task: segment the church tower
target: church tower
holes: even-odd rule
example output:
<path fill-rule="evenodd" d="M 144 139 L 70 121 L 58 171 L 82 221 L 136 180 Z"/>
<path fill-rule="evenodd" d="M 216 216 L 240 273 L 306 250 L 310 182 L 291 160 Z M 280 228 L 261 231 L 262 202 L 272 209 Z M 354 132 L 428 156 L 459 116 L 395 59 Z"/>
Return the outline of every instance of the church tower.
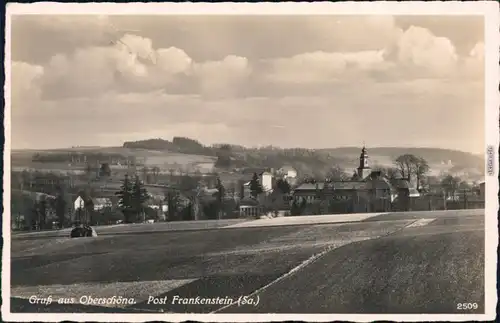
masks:
<path fill-rule="evenodd" d="M 364 145 L 363 147 L 360 155 L 359 162 L 360 160 L 359 166 L 357 170 L 357 173 L 360 179 L 364 179 L 368 177 L 371 173 L 371 170 L 369 164 L 367 152 L 367 151 Z"/>

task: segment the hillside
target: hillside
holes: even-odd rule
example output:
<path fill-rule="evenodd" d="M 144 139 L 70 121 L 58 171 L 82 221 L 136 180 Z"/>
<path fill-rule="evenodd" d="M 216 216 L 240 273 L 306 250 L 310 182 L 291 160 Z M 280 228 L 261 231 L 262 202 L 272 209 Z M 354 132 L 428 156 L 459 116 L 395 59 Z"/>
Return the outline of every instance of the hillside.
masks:
<path fill-rule="evenodd" d="M 201 171 L 212 168 L 216 158 L 211 156 L 189 154 L 158 150 L 134 148 L 114 147 L 97 147 L 89 148 L 73 148 L 42 150 L 15 150 L 11 151 L 11 162 L 13 171 L 28 168 L 51 171 L 82 171 L 85 167 L 84 163 L 72 163 L 68 160 L 45 162 L 38 162 L 33 160 L 34 154 L 42 154 L 45 156 L 65 156 L 73 154 L 76 155 L 94 155 L 99 156 L 101 162 L 106 162 L 110 156 L 119 156 L 124 159 L 133 158 L 150 167 L 158 167 L 165 171 L 169 169 L 182 168 L 187 171 L 190 168 L 195 168 Z M 112 164 L 112 168 L 120 167 Z M 94 159 L 88 161 L 95 161 Z"/>
<path fill-rule="evenodd" d="M 457 168 L 476 168 L 480 169 L 484 168 L 484 158 L 476 154 L 455 150 L 436 148 L 414 148 L 392 147 L 374 147 L 372 148 L 368 148 L 368 153 L 372 160 L 380 159 L 385 162 L 393 160 L 399 156 L 405 154 L 412 154 L 424 158 L 431 164 L 448 164 Z M 359 156 L 360 148 L 358 147 L 340 147 L 342 148 L 323 149 L 321 150 L 334 156 L 353 157 Z"/>
<path fill-rule="evenodd" d="M 299 148 L 291 149 L 284 149 L 276 147 L 248 148 L 242 146 L 219 144 L 221 145 L 206 146 L 193 139 L 181 137 L 174 137 L 172 141 L 160 139 L 151 139 L 124 143 L 123 147 L 78 147 L 65 149 L 12 151 L 12 169 L 28 167 L 40 169 L 77 169 L 82 170 L 82 163 L 76 164 L 71 162 L 74 157 L 68 163 L 69 156 L 77 156 L 86 155 L 85 160 L 91 162 L 121 159 L 118 164 L 124 165 L 131 157 L 138 165 L 157 166 L 162 173 L 174 169 L 190 172 L 198 171 L 203 172 L 209 172 L 216 166 L 216 162 L 221 156 L 228 160 L 229 168 L 263 167 L 268 168 L 278 168 L 284 165 L 289 165 L 295 168 L 302 174 L 317 175 L 321 176 L 333 167 L 341 167 L 349 174 L 357 167 L 361 147 L 344 147 L 316 150 Z M 392 167 L 394 159 L 403 154 L 412 154 L 422 157 L 427 160 L 431 168 L 431 175 L 437 175 L 448 172 L 468 177 L 481 178 L 484 172 L 484 159 L 480 156 L 470 153 L 454 150 L 434 148 L 376 147 L 368 148 L 368 155 L 373 166 Z M 39 154 L 45 158 L 42 162 L 32 157 Z M 57 156 L 60 160 L 48 162 L 50 156 Z"/>

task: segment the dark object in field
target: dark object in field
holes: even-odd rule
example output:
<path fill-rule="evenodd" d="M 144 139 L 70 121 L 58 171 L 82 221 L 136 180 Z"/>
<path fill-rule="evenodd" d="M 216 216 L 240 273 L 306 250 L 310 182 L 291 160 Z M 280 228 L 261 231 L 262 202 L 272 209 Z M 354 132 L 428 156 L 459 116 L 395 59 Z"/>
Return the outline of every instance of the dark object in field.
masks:
<path fill-rule="evenodd" d="M 72 230 L 70 234 L 70 238 L 87 237 L 93 237 L 97 236 L 97 234 L 95 230 L 91 227 L 87 225 L 79 225 L 72 229 Z"/>

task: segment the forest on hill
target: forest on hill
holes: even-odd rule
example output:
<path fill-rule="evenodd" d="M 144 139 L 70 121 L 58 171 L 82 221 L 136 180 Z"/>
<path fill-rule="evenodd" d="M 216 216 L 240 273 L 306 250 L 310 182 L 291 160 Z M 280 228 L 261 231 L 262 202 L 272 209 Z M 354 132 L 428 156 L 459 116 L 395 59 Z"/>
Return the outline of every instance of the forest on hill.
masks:
<path fill-rule="evenodd" d="M 240 145 L 222 144 L 207 146 L 194 139 L 183 137 L 174 137 L 171 141 L 158 138 L 123 143 L 124 148 L 157 150 L 188 154 L 217 157 L 216 168 L 234 168 L 253 167 L 278 168 L 284 165 L 290 165 L 300 171 L 312 174 L 316 172 L 323 173 L 334 165 L 344 168 L 354 169 L 357 165 L 357 160 L 361 147 L 346 147 L 322 149 L 290 148 L 283 148 L 271 146 L 261 147 L 245 147 Z M 484 159 L 480 156 L 471 153 L 454 150 L 437 148 L 395 147 L 369 147 L 368 152 L 370 157 L 376 160 L 384 160 L 386 165 L 402 154 L 412 154 L 423 158 L 431 165 L 449 164 L 457 171 L 468 169 L 480 171 L 484 168 Z"/>

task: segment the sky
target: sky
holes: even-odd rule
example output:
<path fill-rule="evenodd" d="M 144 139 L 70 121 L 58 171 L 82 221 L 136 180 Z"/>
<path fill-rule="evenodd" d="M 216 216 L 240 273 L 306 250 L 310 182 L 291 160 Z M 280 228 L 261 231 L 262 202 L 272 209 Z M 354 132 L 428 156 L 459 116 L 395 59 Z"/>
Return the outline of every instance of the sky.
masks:
<path fill-rule="evenodd" d="M 11 101 L 12 149 L 40 148 L 59 148 L 75 146 L 120 146 L 126 141 L 184 136 L 199 140 L 202 144 L 227 143 L 249 146 L 273 145 L 284 147 L 329 148 L 344 146 L 380 146 L 437 147 L 480 153 L 484 146 L 484 32 L 482 16 L 348 16 L 344 15 L 306 16 L 189 16 L 17 15 L 12 17 L 11 34 Z"/>

